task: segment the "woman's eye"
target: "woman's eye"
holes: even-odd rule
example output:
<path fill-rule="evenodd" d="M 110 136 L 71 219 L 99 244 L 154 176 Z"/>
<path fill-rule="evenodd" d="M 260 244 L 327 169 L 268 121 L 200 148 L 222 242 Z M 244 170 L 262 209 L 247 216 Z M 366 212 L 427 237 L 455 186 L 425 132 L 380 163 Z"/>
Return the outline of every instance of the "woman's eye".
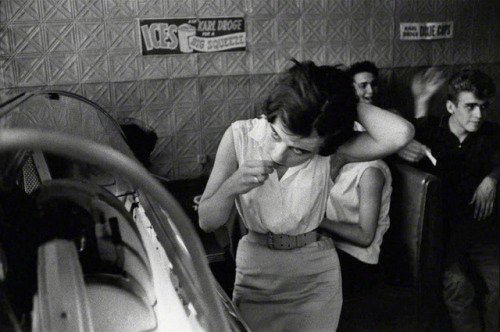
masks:
<path fill-rule="evenodd" d="M 308 153 L 308 152 L 301 149 L 296 148 L 292 148 L 292 150 L 295 154 L 300 155 L 302 155 Z"/>
<path fill-rule="evenodd" d="M 272 132 L 271 130 L 271 135 L 273 139 L 278 140 L 280 140 L 280 136 L 273 130 Z"/>

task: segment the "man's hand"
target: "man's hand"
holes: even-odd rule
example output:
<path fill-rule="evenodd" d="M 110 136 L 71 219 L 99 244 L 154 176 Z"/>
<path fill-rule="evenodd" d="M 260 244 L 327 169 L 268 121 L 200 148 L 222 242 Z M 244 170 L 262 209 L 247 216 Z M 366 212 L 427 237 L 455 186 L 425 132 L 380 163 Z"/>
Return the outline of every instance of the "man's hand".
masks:
<path fill-rule="evenodd" d="M 468 204 L 475 204 L 474 218 L 477 220 L 482 220 L 490 216 L 493 210 L 496 194 L 496 190 L 497 180 L 489 176 L 486 176 L 477 188 L 470 203 Z"/>
<path fill-rule="evenodd" d="M 428 101 L 439 89 L 445 81 L 441 71 L 434 67 L 432 67 L 423 72 L 421 72 L 415 75 L 412 81 L 411 89 L 414 96 L 416 100 L 424 101 Z"/>
<path fill-rule="evenodd" d="M 416 140 L 412 140 L 402 149 L 397 152 L 398 156 L 405 160 L 406 160 L 410 162 L 419 162 L 426 155 L 425 152 L 427 148 L 426 146 Z"/>

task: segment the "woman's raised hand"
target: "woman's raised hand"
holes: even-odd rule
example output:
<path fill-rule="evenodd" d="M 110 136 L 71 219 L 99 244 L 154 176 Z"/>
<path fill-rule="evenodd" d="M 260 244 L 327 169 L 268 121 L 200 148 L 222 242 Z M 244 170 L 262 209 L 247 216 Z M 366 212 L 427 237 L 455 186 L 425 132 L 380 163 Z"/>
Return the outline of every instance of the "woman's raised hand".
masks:
<path fill-rule="evenodd" d="M 232 182 L 233 189 L 235 194 L 243 194 L 248 192 L 256 187 L 260 186 L 268 179 L 269 175 L 274 171 L 275 163 L 270 160 L 245 160 L 240 166 L 237 171 L 233 174 L 229 180 Z"/>

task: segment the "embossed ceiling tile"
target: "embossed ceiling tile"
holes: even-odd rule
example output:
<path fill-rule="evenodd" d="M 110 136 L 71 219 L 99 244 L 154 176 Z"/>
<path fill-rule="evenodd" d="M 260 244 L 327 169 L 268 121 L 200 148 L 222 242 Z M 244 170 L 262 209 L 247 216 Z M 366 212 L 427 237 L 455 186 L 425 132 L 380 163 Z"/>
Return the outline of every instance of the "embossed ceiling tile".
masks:
<path fill-rule="evenodd" d="M 171 80 L 172 102 L 176 104 L 191 103 L 195 104 L 199 102 L 199 91 L 198 87 L 197 80 L 193 78 L 180 78 Z"/>
<path fill-rule="evenodd" d="M 290 60 L 293 58 L 299 61 L 303 61 L 305 58 L 303 55 L 305 51 L 299 44 L 288 46 L 289 45 L 282 46 L 280 45 L 277 52 L 276 63 L 276 72 L 280 73 L 284 71 L 289 68 L 291 63 Z"/>
<path fill-rule="evenodd" d="M 115 108 L 115 114 L 117 114 L 113 117 L 118 120 L 124 119 L 128 119 L 132 118 L 137 120 L 144 121 L 144 112 L 141 108 L 133 106 L 120 106 Z"/>
<path fill-rule="evenodd" d="M 247 1 L 246 1 L 245 1 L 223 0 L 223 11 L 225 15 L 232 16 L 244 16 L 247 11 L 246 7 Z"/>
<path fill-rule="evenodd" d="M 79 82 L 78 65 L 77 58 L 76 54 L 64 54 L 62 55 L 52 55 L 47 58 L 49 67 L 48 71 L 49 75 L 49 84 L 65 84 L 69 83 L 78 84 Z"/>
<path fill-rule="evenodd" d="M 141 18 L 159 18 L 163 17 L 164 9 L 163 11 L 163 6 L 167 6 L 165 2 L 161 0 L 149 0 L 147 1 L 137 1 L 138 11 L 138 17 Z"/>
<path fill-rule="evenodd" d="M 261 46 L 272 45 L 277 36 L 276 35 L 274 25 L 275 19 L 252 19 L 248 21 L 247 43 L 251 45 Z"/>
<path fill-rule="evenodd" d="M 326 8 L 328 15 L 348 17 L 350 14 L 350 4 L 351 0 L 337 0 L 333 1 L 328 1 L 326 2 L 327 6 Z"/>
<path fill-rule="evenodd" d="M 356 17 L 358 18 L 362 17 L 367 18 L 371 15 L 373 7 L 373 2 L 371 1 L 357 0 L 352 0 L 350 4 L 350 12 L 352 17 Z"/>
<path fill-rule="evenodd" d="M 276 0 L 276 15 L 278 16 L 297 17 L 301 15 L 300 5 L 301 1 L 299 0 Z"/>
<path fill-rule="evenodd" d="M 300 44 L 300 20 L 296 19 L 291 19 L 288 17 L 281 17 L 276 20 L 277 28 L 277 35 L 276 42 L 282 44 Z"/>
<path fill-rule="evenodd" d="M 416 10 L 419 14 L 424 15 L 432 15 L 435 13 L 436 7 L 436 2 L 438 1 L 432 0 L 428 0 L 424 1 L 415 1 L 416 3 Z"/>
<path fill-rule="evenodd" d="M 451 56 L 450 56 L 452 64 L 468 64 L 474 61 L 471 57 L 472 51 L 472 45 L 470 40 L 463 40 L 455 39 L 451 41 L 446 41 L 451 43 Z"/>
<path fill-rule="evenodd" d="M 396 0 L 372 0 L 373 10 L 372 8 L 373 16 L 388 17 L 392 17 L 395 15 L 396 5 Z"/>
<path fill-rule="evenodd" d="M 349 65 L 359 61 L 370 60 L 372 59 L 372 46 L 370 43 L 364 42 L 352 42 L 349 47 L 350 47 L 350 58 Z"/>
<path fill-rule="evenodd" d="M 11 34 L 9 33 L 10 27 L 4 25 L 0 25 L 0 57 L 5 56 L 5 57 L 9 56 L 9 54 L 13 52 L 13 51 L 11 47 Z"/>
<path fill-rule="evenodd" d="M 168 6 L 166 13 L 165 13 L 167 17 L 180 17 L 191 16 L 196 14 L 196 11 L 194 7 L 193 0 L 168 0 L 166 2 Z"/>
<path fill-rule="evenodd" d="M 226 65 L 225 74 L 229 75 L 242 74 L 247 74 L 249 71 L 250 65 L 249 63 L 250 59 L 247 52 L 230 52 L 226 54 Z"/>
<path fill-rule="evenodd" d="M 310 0 L 302 2 L 302 9 L 301 7 L 302 16 L 307 17 L 313 17 L 317 18 L 321 17 L 321 18 L 325 15 L 327 11 L 327 7 L 326 2 L 327 4 L 328 0 Z"/>
<path fill-rule="evenodd" d="M 387 17 L 383 17 L 377 16 L 379 17 L 375 17 L 371 20 L 372 28 L 372 35 L 371 40 L 382 41 L 391 40 L 395 37 L 394 29 L 395 31 L 395 26 L 393 18 L 388 16 Z"/>
<path fill-rule="evenodd" d="M 353 42 L 361 41 L 365 41 L 366 42 L 370 40 L 372 35 L 372 31 L 371 20 L 367 19 L 361 19 L 357 18 L 351 20 L 350 29 L 350 40 Z"/>
<path fill-rule="evenodd" d="M 55 90 L 65 91 L 81 95 L 82 93 L 81 85 L 79 84 L 57 84 L 53 85 L 49 85 L 48 88 L 48 89 Z"/>
<path fill-rule="evenodd" d="M 73 25 L 65 23 L 47 23 L 45 27 L 46 39 L 48 46 L 49 52 L 76 52 L 76 36 L 75 31 Z"/>
<path fill-rule="evenodd" d="M 46 68 L 45 63 L 45 59 L 41 57 L 33 56 L 17 56 L 14 61 L 16 73 L 16 77 L 18 78 L 18 85 L 21 86 L 47 85 L 48 83 Z"/>
<path fill-rule="evenodd" d="M 73 19 L 74 16 L 71 4 L 71 2 L 66 0 L 45 0 L 41 2 L 44 20 L 49 21 L 59 21 L 64 20 L 68 21 Z"/>
<path fill-rule="evenodd" d="M 176 131 L 175 120 L 175 116 L 171 105 L 164 105 L 162 106 L 148 106 L 143 109 L 145 116 L 145 121 L 156 133 L 159 137 L 161 136 L 174 135 Z M 176 150 L 172 146 L 172 149 L 168 152 L 173 152 Z"/>
<path fill-rule="evenodd" d="M 101 50 L 106 49 L 106 38 L 104 26 L 103 22 L 77 22 L 75 26 L 77 34 L 78 42 L 78 47 L 80 51 L 93 50 Z"/>
<path fill-rule="evenodd" d="M 387 40 L 385 41 L 377 41 L 373 42 L 371 53 L 371 59 L 376 63 L 378 67 L 392 67 L 393 63 L 393 44 L 391 40 Z"/>
<path fill-rule="evenodd" d="M 324 44 L 326 37 L 326 22 L 323 20 L 309 18 L 307 19 L 302 19 L 301 30 L 302 42 L 311 44 L 318 43 Z"/>
<path fill-rule="evenodd" d="M 140 77 L 144 79 L 163 78 L 168 78 L 168 57 L 161 55 L 158 56 L 145 56 L 140 58 L 142 66 L 140 66 L 141 72 Z"/>
<path fill-rule="evenodd" d="M 200 112 L 197 106 L 191 105 L 181 107 L 173 105 L 174 111 L 175 121 L 177 133 L 182 132 L 196 132 L 200 130 L 200 123 L 199 125 L 200 117 Z"/>
<path fill-rule="evenodd" d="M 428 42 L 402 41 L 396 40 L 394 44 L 394 66 L 425 66 L 432 65 L 432 48 Z"/>
<path fill-rule="evenodd" d="M 253 110 L 251 103 L 247 102 L 232 102 L 225 105 L 225 110 L 226 114 L 224 118 L 226 119 L 226 125 L 228 126 L 232 123 L 239 120 L 243 120 L 250 119 L 254 117 Z"/>
<path fill-rule="evenodd" d="M 161 163 L 164 164 L 171 164 L 172 157 L 175 151 L 175 139 L 173 135 L 158 135 L 158 140 L 154 149 L 150 157 L 153 164 Z"/>
<path fill-rule="evenodd" d="M 200 95 L 202 103 L 205 101 L 217 101 L 221 103 L 227 98 L 227 81 L 226 77 L 222 76 L 213 76 L 211 77 L 203 77 L 199 78 L 200 91 Z"/>
<path fill-rule="evenodd" d="M 99 106 L 104 107 L 108 107 L 112 105 L 111 100 L 111 94 L 110 83 L 86 83 L 82 85 L 83 95 L 87 98 L 98 104 Z"/>
<path fill-rule="evenodd" d="M 136 9 L 135 7 L 136 1 L 111 0 L 105 0 L 104 3 L 106 7 L 107 18 L 128 18 L 136 16 Z"/>
<path fill-rule="evenodd" d="M 231 101 L 240 100 L 246 100 L 250 99 L 251 93 L 251 84 L 249 76 L 227 76 L 228 84 L 228 88 L 227 99 Z"/>
<path fill-rule="evenodd" d="M 396 7 L 395 5 L 396 12 L 396 16 L 407 15 L 412 15 L 416 13 L 417 11 L 417 1 L 411 0 L 397 0 L 396 2 L 395 0 Z"/>
<path fill-rule="evenodd" d="M 263 101 L 268 96 L 270 91 L 274 88 L 277 82 L 277 75 L 253 75 L 251 78 L 251 86 L 252 100 L 255 102 Z"/>
<path fill-rule="evenodd" d="M 116 81 L 130 80 L 137 79 L 139 71 L 138 66 L 138 54 L 132 53 L 113 53 L 109 55 L 110 76 L 111 80 Z"/>
<path fill-rule="evenodd" d="M 250 70 L 252 74 L 274 73 L 275 71 L 276 55 L 276 51 L 272 48 L 264 48 L 260 49 L 252 49 L 250 54 L 251 60 L 251 68 Z"/>
<path fill-rule="evenodd" d="M 139 48 L 137 40 L 136 31 L 137 33 L 136 25 L 136 21 L 132 19 L 116 22 L 108 22 L 106 25 L 106 29 L 108 38 L 109 48 L 111 50 L 115 49 L 116 50 L 133 50 Z"/>
<path fill-rule="evenodd" d="M 327 45 L 326 50 L 326 60 L 327 64 L 334 65 L 338 64 L 349 65 L 350 61 L 350 48 L 348 43 L 344 42 L 335 42 Z"/>
<path fill-rule="evenodd" d="M 206 17 L 221 16 L 223 11 L 223 1 L 221 0 L 197 0 L 196 2 L 195 0 L 196 5 L 196 9 L 199 16 L 204 17 Z"/>
<path fill-rule="evenodd" d="M 340 41 L 346 41 L 350 39 L 350 22 L 348 18 L 344 16 L 332 16 L 327 19 L 326 24 L 326 33 L 327 43 L 335 42 Z"/>
<path fill-rule="evenodd" d="M 13 59 L 5 60 L 4 60 L 0 58 L 0 80 L 5 88 L 10 88 L 16 86 L 18 81 L 15 76 L 14 66 Z"/>
<path fill-rule="evenodd" d="M 188 55 L 170 56 L 168 60 L 169 62 L 168 68 L 169 72 L 169 77 L 172 78 L 190 77 L 194 77 L 198 75 L 198 68 L 197 55 L 193 54 L 192 55 Z"/>
<path fill-rule="evenodd" d="M 495 48 L 490 45 L 488 39 L 476 39 L 472 41 L 472 49 L 471 56 L 474 63 L 483 63 L 487 62 L 494 61 L 498 62 L 498 46 Z M 492 58 L 490 50 L 493 50 L 497 54 Z"/>
<path fill-rule="evenodd" d="M 447 1 L 443 1 L 435 0 L 434 5 L 433 12 L 436 17 L 437 20 L 442 20 L 444 21 L 450 18 L 447 16 L 448 12 L 448 7 L 452 5 Z"/>
<path fill-rule="evenodd" d="M 0 2 L 0 23 L 3 23 L 1 24 L 8 22 L 9 19 L 11 15 L 9 8 L 4 0 L 3 2 Z"/>
<path fill-rule="evenodd" d="M 171 102 L 170 81 L 166 79 L 161 79 L 157 80 L 144 80 L 144 93 L 145 97 L 143 103 L 145 105 L 165 105 Z"/>
<path fill-rule="evenodd" d="M 39 6 L 39 1 L 35 0 L 12 0 L 10 1 L 5 1 L 5 3 L 8 7 L 7 11 L 10 20 L 14 20 L 17 22 L 33 22 L 40 21 L 42 17 L 41 10 Z M 4 1 L 1 2 L 4 3 Z"/>
<path fill-rule="evenodd" d="M 275 7 L 275 0 L 245 0 L 250 3 L 249 6 L 248 14 L 252 16 L 262 17 L 265 16 L 269 17 L 270 16 L 274 16 L 276 12 Z"/>
<path fill-rule="evenodd" d="M 305 60 L 310 60 L 314 62 L 316 63 L 314 64 L 321 65 L 326 64 L 326 55 L 325 46 L 321 45 L 313 44 L 307 45 L 309 44 L 305 44 L 303 50 L 303 56 Z"/>
<path fill-rule="evenodd" d="M 207 102 L 209 103 L 204 103 L 200 106 L 201 110 L 201 126 L 204 130 L 206 129 L 221 128 L 226 126 L 226 123 L 224 119 L 224 104 L 221 102 L 217 103 L 211 102 Z"/>
<path fill-rule="evenodd" d="M 199 73 L 200 76 L 224 75 L 225 53 L 214 53 L 210 54 L 208 53 L 206 54 L 202 54 L 198 55 Z"/>
<path fill-rule="evenodd" d="M 75 0 L 75 7 L 76 11 L 74 16 L 81 19 L 90 19 L 103 18 L 105 17 L 104 10 L 103 0 Z"/>
<path fill-rule="evenodd" d="M 108 66 L 107 55 L 95 52 L 91 53 L 83 53 L 79 54 L 78 58 L 80 62 L 81 82 L 100 82 L 109 80 L 109 70 Z"/>
<path fill-rule="evenodd" d="M 216 130 L 204 131 L 202 134 L 202 144 L 201 153 L 203 154 L 207 154 L 213 157 L 215 157 L 216 153 L 224 132 L 224 129 L 220 128 L 222 129 Z"/>
<path fill-rule="evenodd" d="M 143 99 L 143 92 L 142 81 L 133 81 L 131 82 L 115 82 L 111 84 L 111 88 L 113 105 L 120 106 L 136 106 L 139 108 Z"/>
<path fill-rule="evenodd" d="M 43 40 L 43 34 L 44 26 L 42 25 L 28 24 L 14 25 L 11 30 L 12 34 L 13 50 L 18 54 L 31 54 L 44 53 L 45 49 L 46 49 Z"/>

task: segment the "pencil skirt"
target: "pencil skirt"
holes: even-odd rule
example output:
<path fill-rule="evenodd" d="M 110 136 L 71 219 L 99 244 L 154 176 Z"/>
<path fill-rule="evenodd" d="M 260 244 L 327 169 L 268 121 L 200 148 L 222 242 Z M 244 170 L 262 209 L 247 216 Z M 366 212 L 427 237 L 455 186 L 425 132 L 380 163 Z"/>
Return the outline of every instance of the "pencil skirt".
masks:
<path fill-rule="evenodd" d="M 261 244 L 249 233 L 241 239 L 238 245 L 236 261 L 236 275 L 233 300 L 252 331 L 306 331 L 311 332 L 336 331 L 339 319 L 342 305 L 342 289 L 340 267 L 336 250 L 331 238 L 320 235 L 319 240 L 304 247 L 290 250 L 275 250 Z"/>

